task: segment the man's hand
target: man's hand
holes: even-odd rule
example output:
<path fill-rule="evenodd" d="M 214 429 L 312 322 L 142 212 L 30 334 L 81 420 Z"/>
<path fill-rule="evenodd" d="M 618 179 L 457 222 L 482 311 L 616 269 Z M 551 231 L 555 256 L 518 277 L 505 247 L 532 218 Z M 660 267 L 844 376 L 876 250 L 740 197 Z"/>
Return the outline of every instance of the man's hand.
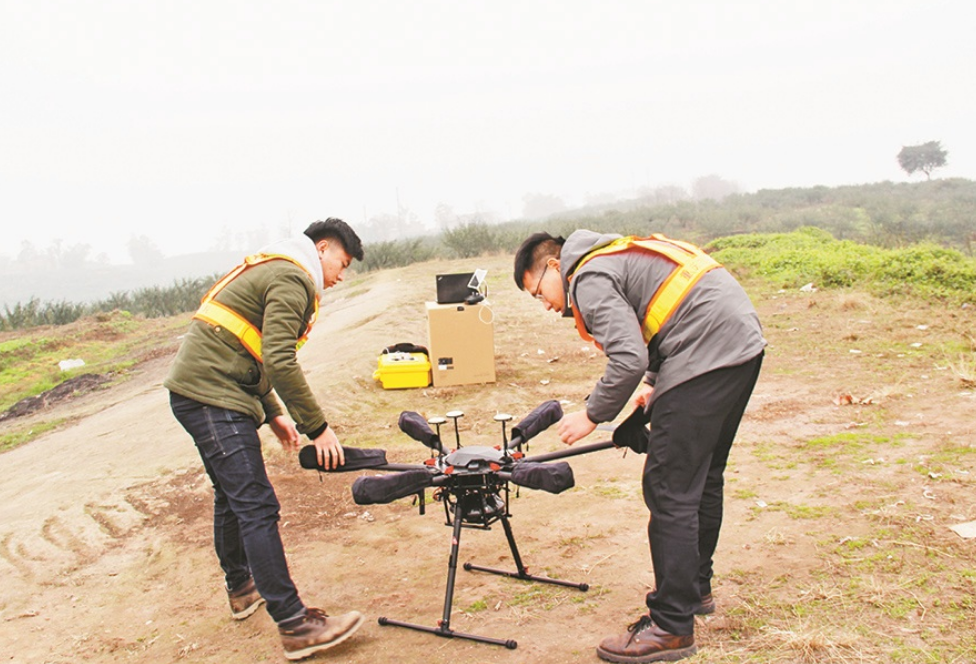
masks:
<path fill-rule="evenodd" d="M 589 419 L 585 410 L 566 415 L 560 420 L 557 430 L 559 436 L 562 442 L 568 445 L 571 445 L 595 430 L 597 425 Z"/>
<path fill-rule="evenodd" d="M 331 427 L 328 427 L 320 436 L 313 440 L 314 445 L 317 453 L 317 460 L 320 465 L 330 470 L 334 470 L 344 464 L 344 453 L 343 449 Z"/>
<path fill-rule="evenodd" d="M 269 421 L 269 425 L 282 446 L 286 450 L 294 451 L 298 449 L 300 436 L 294 424 L 285 415 L 279 415 Z"/>
<path fill-rule="evenodd" d="M 642 382 L 635 395 L 632 403 L 635 409 L 639 407 L 644 408 L 649 401 L 654 390 L 653 386 L 647 384 Z"/>

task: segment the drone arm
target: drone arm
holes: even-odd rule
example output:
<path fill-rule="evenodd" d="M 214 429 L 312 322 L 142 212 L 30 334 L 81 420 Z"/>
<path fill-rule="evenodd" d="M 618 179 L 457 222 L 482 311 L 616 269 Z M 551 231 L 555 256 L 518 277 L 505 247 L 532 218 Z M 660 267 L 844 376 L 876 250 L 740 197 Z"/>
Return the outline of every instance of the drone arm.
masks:
<path fill-rule="evenodd" d="M 370 470 L 393 471 L 400 472 L 418 470 L 427 470 L 427 466 L 420 464 L 387 463 L 383 465 L 370 468 Z"/>
<path fill-rule="evenodd" d="M 579 446 L 576 446 L 556 451 L 532 456 L 525 460 L 535 462 L 544 462 L 580 455 L 611 448 L 616 447 L 612 441 L 606 441 Z"/>

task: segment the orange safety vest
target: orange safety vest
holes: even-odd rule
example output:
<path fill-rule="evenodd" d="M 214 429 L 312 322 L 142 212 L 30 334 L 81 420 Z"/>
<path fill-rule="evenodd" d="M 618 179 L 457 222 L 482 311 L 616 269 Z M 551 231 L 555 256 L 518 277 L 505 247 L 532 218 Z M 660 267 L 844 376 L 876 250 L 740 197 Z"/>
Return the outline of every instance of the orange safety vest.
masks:
<path fill-rule="evenodd" d="M 214 300 L 215 296 L 235 278 L 246 270 L 256 265 L 273 260 L 286 260 L 300 267 L 308 274 L 307 268 L 290 256 L 279 254 L 255 254 L 246 257 L 244 261 L 219 280 L 201 300 L 201 305 L 193 317 L 216 327 L 222 327 L 238 338 L 246 350 L 259 362 L 263 362 L 262 353 L 262 335 L 260 330 L 248 320 L 230 308 Z M 316 293 L 313 313 L 302 336 L 297 340 L 296 349 L 300 349 L 306 341 L 318 314 L 319 308 L 319 297 Z"/>
<path fill-rule="evenodd" d="M 570 282 L 584 265 L 592 259 L 600 256 L 637 250 L 662 256 L 676 263 L 676 267 L 657 290 L 649 302 L 642 327 L 643 342 L 649 343 L 678 307 L 691 289 L 704 274 L 721 265 L 698 247 L 691 244 L 670 239 L 661 234 L 654 234 L 647 238 L 632 236 L 622 237 L 585 255 L 578 263 L 569 277 Z M 589 333 L 578 308 L 574 306 L 573 313 L 577 329 L 582 338 L 600 347 Z"/>

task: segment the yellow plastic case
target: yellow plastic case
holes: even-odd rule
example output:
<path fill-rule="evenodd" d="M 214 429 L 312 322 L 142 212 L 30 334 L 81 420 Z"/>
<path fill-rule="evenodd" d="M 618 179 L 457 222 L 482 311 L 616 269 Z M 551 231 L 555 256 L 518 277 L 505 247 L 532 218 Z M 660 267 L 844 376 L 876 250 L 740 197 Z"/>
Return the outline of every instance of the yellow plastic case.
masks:
<path fill-rule="evenodd" d="M 431 366 L 426 353 L 411 353 L 399 352 L 397 353 L 384 353 L 379 356 L 377 370 L 373 376 L 375 380 L 379 380 L 384 389 L 395 389 L 420 388 L 429 386 L 431 381 Z"/>

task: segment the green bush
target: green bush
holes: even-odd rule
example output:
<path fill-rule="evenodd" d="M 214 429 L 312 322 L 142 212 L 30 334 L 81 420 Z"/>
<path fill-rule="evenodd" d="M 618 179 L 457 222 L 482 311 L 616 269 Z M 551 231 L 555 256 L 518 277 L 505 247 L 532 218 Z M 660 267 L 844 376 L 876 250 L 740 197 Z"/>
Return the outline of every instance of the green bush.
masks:
<path fill-rule="evenodd" d="M 497 245 L 494 230 L 485 223 L 477 222 L 462 225 L 444 231 L 441 236 L 441 241 L 454 256 L 461 258 L 470 258 L 497 250 Z"/>
<path fill-rule="evenodd" d="M 976 261 L 966 258 L 956 251 L 930 244 L 922 244 L 889 251 L 878 273 L 878 281 L 886 285 L 893 291 L 910 292 L 929 295 L 942 299 L 962 299 L 966 301 L 976 301 Z"/>
<path fill-rule="evenodd" d="M 421 237 L 402 240 L 397 240 L 373 243 L 364 246 L 364 259 L 358 267 L 364 271 L 369 271 L 399 267 L 429 260 L 435 256 L 434 242 L 432 238 Z"/>
<path fill-rule="evenodd" d="M 125 292 L 112 293 L 107 299 L 89 304 L 70 303 L 65 301 L 45 303 L 33 298 L 25 304 L 16 303 L 12 309 L 6 305 L 4 313 L 0 315 L 0 330 L 26 329 L 43 325 L 65 325 L 88 315 L 119 310 L 151 318 L 168 316 L 195 310 L 203 296 L 219 276 L 179 280 L 168 288 L 158 287 L 142 288 L 131 293 Z"/>
<path fill-rule="evenodd" d="M 955 250 L 928 243 L 893 249 L 889 249 L 836 239 L 822 229 L 805 227 L 791 233 L 753 234 L 721 238 L 710 243 L 707 248 L 717 260 L 728 266 L 740 276 L 757 277 L 783 288 L 796 288 L 812 282 L 819 288 L 841 288 L 860 287 L 880 295 L 896 293 L 955 302 L 976 302 L 976 261 Z"/>

